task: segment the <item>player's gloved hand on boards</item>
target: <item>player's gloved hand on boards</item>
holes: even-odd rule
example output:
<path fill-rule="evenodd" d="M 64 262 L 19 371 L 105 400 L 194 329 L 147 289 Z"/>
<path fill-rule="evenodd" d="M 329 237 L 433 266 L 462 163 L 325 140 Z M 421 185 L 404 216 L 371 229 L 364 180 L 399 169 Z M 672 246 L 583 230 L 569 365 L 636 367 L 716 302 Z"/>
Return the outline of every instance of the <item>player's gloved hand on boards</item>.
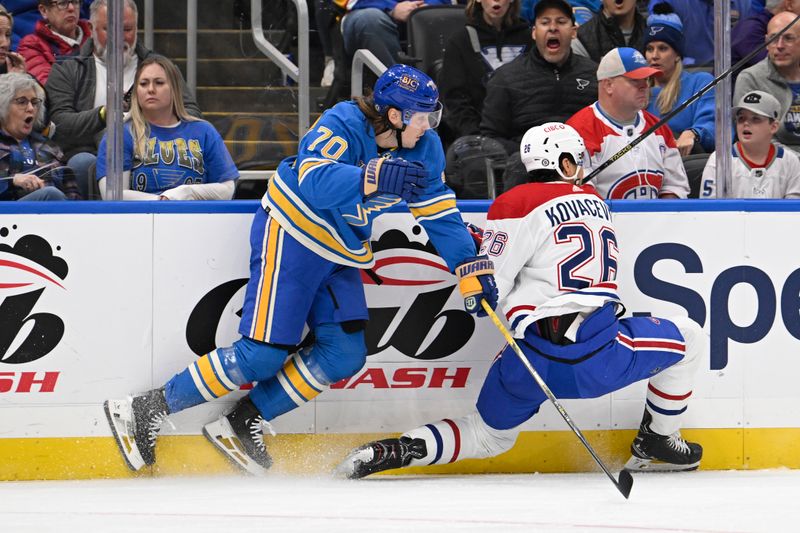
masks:
<path fill-rule="evenodd" d="M 427 186 L 428 172 L 421 163 L 408 161 L 400 159 L 373 158 L 362 168 L 362 193 L 365 198 L 378 194 L 385 193 L 397 195 L 407 202 L 412 202 L 418 199 Z"/>
<path fill-rule="evenodd" d="M 481 300 L 486 300 L 492 310 L 496 308 L 498 301 L 498 292 L 494 276 L 494 264 L 484 255 L 468 259 L 458 264 L 455 269 L 455 273 L 459 280 L 459 288 L 464 299 L 465 310 L 480 317 L 488 316 L 481 306 Z"/>
<path fill-rule="evenodd" d="M 475 245 L 476 253 L 479 253 L 482 242 L 483 236 L 483 229 L 473 224 L 468 222 L 463 222 Z"/>

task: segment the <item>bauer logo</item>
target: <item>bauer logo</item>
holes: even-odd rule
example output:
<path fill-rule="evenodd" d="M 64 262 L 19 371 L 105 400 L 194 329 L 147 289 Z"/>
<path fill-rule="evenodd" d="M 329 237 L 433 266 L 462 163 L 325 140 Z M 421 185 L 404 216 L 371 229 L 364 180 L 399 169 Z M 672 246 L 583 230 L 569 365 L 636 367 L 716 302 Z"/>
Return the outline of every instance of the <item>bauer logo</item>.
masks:
<path fill-rule="evenodd" d="M 46 291 L 66 291 L 63 281 L 68 273 L 68 265 L 64 259 L 55 255 L 53 248 L 45 239 L 37 235 L 15 235 L 20 230 L 14 225 L 9 227 L 0 227 L 0 364 L 23 364 L 38 360 L 51 352 L 60 342 L 64 333 L 64 322 L 59 316 L 47 312 L 39 300 Z M 61 252 L 58 245 L 55 252 Z"/>

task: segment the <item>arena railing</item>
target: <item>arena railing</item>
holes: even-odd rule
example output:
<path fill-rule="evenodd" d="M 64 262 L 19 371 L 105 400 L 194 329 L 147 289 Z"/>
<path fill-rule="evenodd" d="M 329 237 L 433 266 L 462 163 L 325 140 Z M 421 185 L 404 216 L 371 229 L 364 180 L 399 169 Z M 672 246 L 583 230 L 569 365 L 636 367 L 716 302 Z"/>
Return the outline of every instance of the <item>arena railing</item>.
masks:
<path fill-rule="evenodd" d="M 379 77 L 387 68 L 372 52 L 366 49 L 357 49 L 352 60 L 351 79 L 351 96 L 355 98 L 363 95 L 363 72 L 364 66 L 368 68 Z"/>

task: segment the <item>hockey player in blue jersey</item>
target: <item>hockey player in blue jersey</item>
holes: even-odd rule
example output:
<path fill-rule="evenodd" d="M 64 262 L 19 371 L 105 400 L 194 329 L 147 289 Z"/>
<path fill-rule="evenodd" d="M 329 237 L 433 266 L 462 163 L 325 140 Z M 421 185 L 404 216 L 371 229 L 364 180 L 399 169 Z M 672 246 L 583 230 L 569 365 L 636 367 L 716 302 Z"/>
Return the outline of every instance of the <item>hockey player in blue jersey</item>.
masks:
<path fill-rule="evenodd" d="M 681 419 L 687 408 L 697 365 L 707 357 L 708 340 L 699 325 L 689 318 L 676 316 L 669 319 L 649 317 L 617 318 L 625 311 L 616 292 L 617 242 L 609 210 L 591 185 L 577 186 L 583 178 L 581 163 L 585 155 L 583 140 L 572 127 L 557 122 L 530 129 L 521 140 L 520 153 L 532 183 L 520 185 L 498 197 L 490 208 L 481 248 L 495 261 L 499 303 L 524 354 L 558 398 L 595 398 L 648 378 L 648 391 L 639 432 L 631 446 L 631 457 L 625 467 L 630 470 L 659 471 L 697 469 L 702 455 L 701 445 L 685 441 L 680 434 Z M 394 438 L 369 443 L 352 451 L 336 470 L 343 477 L 358 478 L 389 469 L 447 463 L 463 459 L 495 456 L 513 447 L 522 424 L 537 413 L 546 396 L 508 345 L 491 365 L 472 414 L 427 424 Z"/>
<path fill-rule="evenodd" d="M 299 143 L 298 155 L 282 161 L 271 181 L 251 227 L 250 273 L 239 330 L 241 340 L 202 356 L 160 388 L 124 399 L 107 401 L 104 409 L 127 465 L 135 470 L 155 462 L 155 441 L 163 420 L 170 414 L 225 395 L 244 384 L 257 382 L 252 391 L 229 413 L 203 427 L 204 435 L 237 466 L 251 473 L 262 474 L 272 465 L 262 437 L 268 421 L 313 399 L 330 384 L 355 374 L 366 361 L 364 330 L 368 313 L 359 269 L 370 269 L 374 261 L 370 247 L 371 225 L 375 218 L 403 200 L 458 280 L 467 311 L 482 316 L 481 299 L 496 307 L 497 295 L 491 260 L 477 256 L 474 241 L 464 226 L 454 196 L 442 181 L 445 160 L 441 142 L 433 129 L 438 125 L 442 110 L 435 83 L 418 69 L 395 64 L 377 79 L 372 96 L 341 103 L 326 111 Z M 306 323 L 314 336 L 313 344 L 295 351 Z"/>

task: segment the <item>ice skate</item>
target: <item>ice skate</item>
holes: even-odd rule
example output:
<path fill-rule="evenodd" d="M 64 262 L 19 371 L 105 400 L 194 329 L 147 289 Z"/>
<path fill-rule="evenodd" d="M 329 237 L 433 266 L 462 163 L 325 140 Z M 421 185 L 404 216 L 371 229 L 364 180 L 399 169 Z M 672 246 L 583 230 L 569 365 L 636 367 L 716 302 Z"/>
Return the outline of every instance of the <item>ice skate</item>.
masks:
<path fill-rule="evenodd" d="M 169 413 L 164 394 L 164 389 L 163 388 L 120 400 L 109 400 L 104 403 L 104 409 L 113 434 L 120 450 L 127 464 L 133 471 L 137 471 L 146 465 L 151 465 L 155 463 L 155 445 L 157 436 L 163 422 Z"/>
<path fill-rule="evenodd" d="M 250 399 L 245 396 L 231 412 L 204 426 L 203 433 L 210 442 L 219 450 L 235 465 L 246 472 L 255 475 L 265 475 L 272 464 L 272 459 L 267 451 L 264 441 L 264 428 L 271 432 L 271 426 L 263 418 L 256 407 Z"/>
<path fill-rule="evenodd" d="M 700 444 L 685 441 L 678 431 L 670 435 L 661 435 L 650 431 L 650 424 L 652 417 L 646 409 L 638 434 L 631 445 L 632 456 L 625 465 L 625 469 L 632 471 L 667 472 L 696 470 L 699 466 L 703 451 Z"/>
<path fill-rule="evenodd" d="M 372 474 L 386 470 L 401 468 L 409 465 L 412 459 L 419 459 L 427 456 L 426 444 L 423 439 L 412 439 L 408 437 L 386 439 L 369 443 L 352 451 L 347 457 L 334 471 L 334 476 L 352 479 L 359 479 Z"/>

